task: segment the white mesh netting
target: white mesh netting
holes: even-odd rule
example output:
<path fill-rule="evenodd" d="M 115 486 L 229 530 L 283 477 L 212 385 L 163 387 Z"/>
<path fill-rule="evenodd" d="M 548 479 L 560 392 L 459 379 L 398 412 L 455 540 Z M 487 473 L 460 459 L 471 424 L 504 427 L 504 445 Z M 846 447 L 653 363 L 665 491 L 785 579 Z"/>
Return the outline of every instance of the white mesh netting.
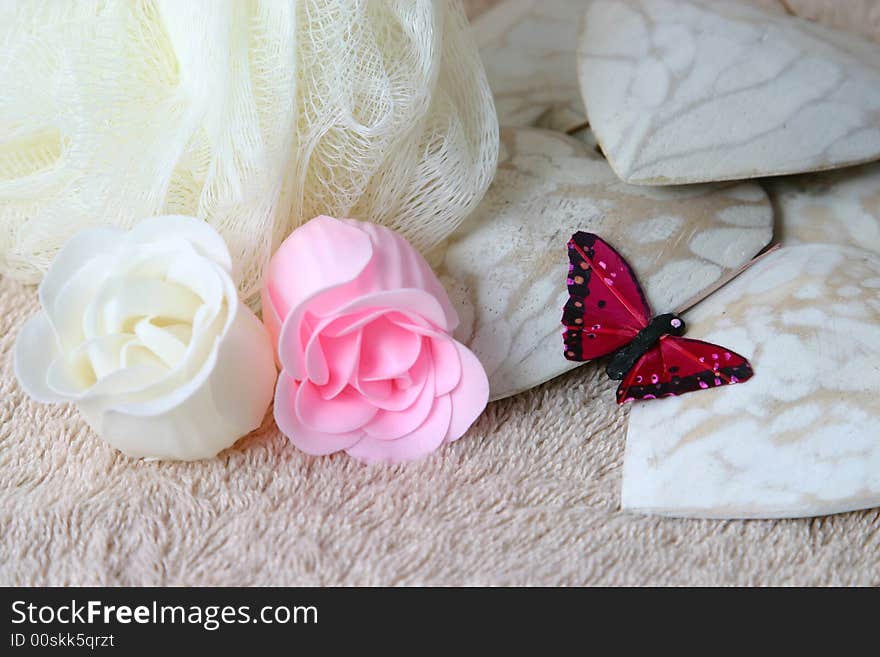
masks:
<path fill-rule="evenodd" d="M 451 0 L 353 0 L 95 1 L 61 2 L 0 2 L 0 273 L 36 283 L 64 241 L 81 227 L 105 223 L 129 226 L 144 216 L 180 212 L 204 218 L 224 235 L 235 258 L 240 292 L 252 302 L 270 253 L 294 227 L 318 214 L 363 218 L 396 228 L 423 251 L 445 238 L 478 202 L 494 174 L 498 145 L 497 122 L 488 85 L 459 3 Z"/>

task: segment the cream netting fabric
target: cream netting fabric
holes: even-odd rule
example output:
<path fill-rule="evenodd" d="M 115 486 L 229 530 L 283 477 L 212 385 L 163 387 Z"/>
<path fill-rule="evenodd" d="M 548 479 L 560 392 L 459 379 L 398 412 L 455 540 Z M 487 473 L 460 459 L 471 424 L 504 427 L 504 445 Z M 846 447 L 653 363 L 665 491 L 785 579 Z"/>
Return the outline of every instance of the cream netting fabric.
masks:
<path fill-rule="evenodd" d="M 60 2 L 27 0 L 0 4 L 0 272 L 36 283 L 64 241 L 80 228 L 108 222 L 128 227 L 144 216 L 181 212 L 205 218 L 224 235 L 234 256 L 241 295 L 252 302 L 270 253 L 293 228 L 319 213 L 367 219 L 395 227 L 423 251 L 445 238 L 475 206 L 493 177 L 498 145 L 497 122 L 485 75 L 457 0 L 277 0 Z"/>

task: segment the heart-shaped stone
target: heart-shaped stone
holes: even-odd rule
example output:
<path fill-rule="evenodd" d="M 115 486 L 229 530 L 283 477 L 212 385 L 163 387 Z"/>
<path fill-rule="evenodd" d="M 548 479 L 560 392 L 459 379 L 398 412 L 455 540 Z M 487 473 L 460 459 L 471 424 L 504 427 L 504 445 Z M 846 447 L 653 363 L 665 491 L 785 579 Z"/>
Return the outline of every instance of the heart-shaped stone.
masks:
<path fill-rule="evenodd" d="M 880 5 L 874 0 L 749 0 L 753 3 L 779 12 L 786 13 L 822 23 L 838 29 L 842 29 L 875 41 L 880 41 Z"/>
<path fill-rule="evenodd" d="M 880 162 L 833 171 L 767 180 L 764 185 L 776 209 L 776 222 L 780 229 L 775 237 L 783 245 L 806 243 L 829 243 L 856 246 L 880 255 Z"/>
<path fill-rule="evenodd" d="M 590 124 L 612 167 L 623 180 L 639 184 L 674 184 L 759 177 L 834 168 L 880 158 L 880 45 L 804 19 L 762 11 L 746 3 L 703 0 L 595 0 L 586 13 L 579 46 L 579 76 Z"/>
<path fill-rule="evenodd" d="M 538 126 L 563 132 L 584 123 L 586 115 L 581 98 L 576 68 L 576 53 L 580 21 L 586 6 L 584 0 L 503 0 L 475 19 L 472 28 L 493 94 L 500 124 L 504 126 Z"/>
<path fill-rule="evenodd" d="M 833 244 L 789 246 L 771 254 L 687 314 L 688 336 L 718 343 L 749 358 L 756 374 L 747 382 L 675 397 L 636 403 L 631 408 L 623 473 L 622 508 L 648 513 L 715 518 L 752 518 L 812 516 L 880 506 L 880 257 L 863 250 Z"/>
<path fill-rule="evenodd" d="M 600 234 L 627 258 L 639 277 L 653 308 L 658 312 L 672 310 L 754 256 L 772 237 L 772 212 L 765 193 L 757 184 L 711 185 L 665 188 L 637 187 L 620 182 L 603 158 L 578 140 L 545 130 L 522 128 L 502 131 L 502 148 L 496 178 L 474 213 L 431 258 L 463 320 L 455 336 L 473 350 L 489 374 L 492 399 L 497 399 L 531 388 L 578 365 L 563 358 L 560 317 L 566 298 L 567 242 L 572 233 L 582 229 Z"/>

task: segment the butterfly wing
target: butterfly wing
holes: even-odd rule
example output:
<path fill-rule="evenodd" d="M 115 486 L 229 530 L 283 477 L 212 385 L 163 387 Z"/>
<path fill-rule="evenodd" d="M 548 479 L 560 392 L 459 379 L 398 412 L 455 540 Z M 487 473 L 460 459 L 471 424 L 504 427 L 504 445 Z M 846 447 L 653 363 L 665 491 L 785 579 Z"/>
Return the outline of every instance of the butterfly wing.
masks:
<path fill-rule="evenodd" d="M 570 296 L 563 310 L 565 357 L 570 360 L 579 361 L 594 359 L 607 354 L 630 342 L 648 323 L 651 317 L 651 309 L 631 268 L 621 255 L 594 233 L 578 232 L 569 240 L 568 249 L 570 263 L 567 283 Z"/>
<path fill-rule="evenodd" d="M 753 376 L 753 371 L 749 362 L 742 356 L 724 347 L 703 341 L 667 335 L 661 337 L 657 344 L 644 354 L 622 381 L 617 392 L 618 404 L 637 399 L 651 399 L 666 396 L 674 396 L 702 389 L 744 382 Z"/>

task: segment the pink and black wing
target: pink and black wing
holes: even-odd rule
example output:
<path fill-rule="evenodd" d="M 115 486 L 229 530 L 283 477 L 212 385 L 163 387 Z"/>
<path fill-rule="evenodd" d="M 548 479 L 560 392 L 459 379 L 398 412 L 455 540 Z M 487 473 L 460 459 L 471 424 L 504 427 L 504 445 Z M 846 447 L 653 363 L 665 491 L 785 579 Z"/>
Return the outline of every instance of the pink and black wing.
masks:
<path fill-rule="evenodd" d="M 570 297 L 563 310 L 565 357 L 570 360 L 581 361 L 597 358 L 612 352 L 631 341 L 648 323 L 651 317 L 651 309 L 631 268 L 621 255 L 595 234 L 578 231 L 568 241 L 569 269 L 567 284 Z"/>
<path fill-rule="evenodd" d="M 617 390 L 618 403 L 639 399 L 652 399 L 667 396 L 674 396 L 698 390 L 744 382 L 753 376 L 753 371 L 749 361 L 742 356 L 724 347 L 707 342 L 669 335 L 662 336 L 657 344 L 644 354 L 623 380 Z"/>

